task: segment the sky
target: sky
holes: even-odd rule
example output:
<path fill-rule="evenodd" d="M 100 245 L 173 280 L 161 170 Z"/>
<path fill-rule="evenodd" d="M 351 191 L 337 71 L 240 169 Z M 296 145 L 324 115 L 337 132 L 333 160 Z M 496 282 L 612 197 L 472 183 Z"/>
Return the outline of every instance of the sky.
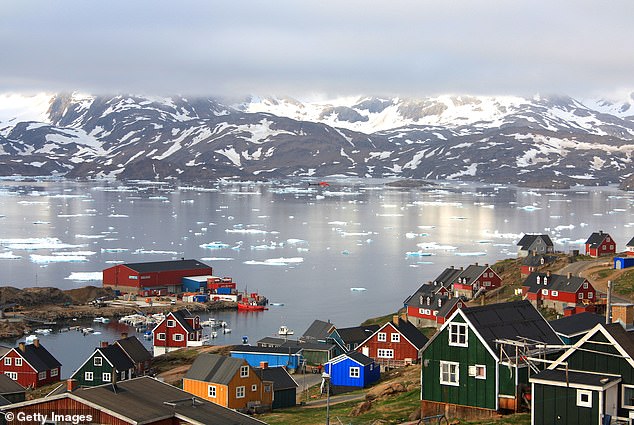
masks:
<path fill-rule="evenodd" d="M 74 91 L 96 94 L 198 95 L 203 96 L 287 95 L 302 99 L 358 95 L 429 96 L 444 94 L 505 95 L 565 94 L 577 97 L 615 97 L 634 91 L 634 24 L 634 0 L 589 1 L 585 0 L 414 0 L 292 0 L 200 0 L 121 0 L 3 1 L 0 10 L 0 92 L 24 93 Z"/>

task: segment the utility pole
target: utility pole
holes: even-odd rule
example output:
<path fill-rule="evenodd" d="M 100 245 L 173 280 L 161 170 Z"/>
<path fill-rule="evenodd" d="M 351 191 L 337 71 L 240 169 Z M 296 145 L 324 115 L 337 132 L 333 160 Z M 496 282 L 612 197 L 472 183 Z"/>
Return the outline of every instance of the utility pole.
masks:
<path fill-rule="evenodd" d="M 322 377 L 326 386 L 327 390 L 326 411 L 326 425 L 330 425 L 329 416 L 329 403 L 330 383 L 330 374 L 323 372 Z"/>
<path fill-rule="evenodd" d="M 611 301 L 612 285 L 612 281 L 608 280 L 607 285 L 607 294 L 606 315 L 606 324 L 610 324 L 611 322 Z"/>

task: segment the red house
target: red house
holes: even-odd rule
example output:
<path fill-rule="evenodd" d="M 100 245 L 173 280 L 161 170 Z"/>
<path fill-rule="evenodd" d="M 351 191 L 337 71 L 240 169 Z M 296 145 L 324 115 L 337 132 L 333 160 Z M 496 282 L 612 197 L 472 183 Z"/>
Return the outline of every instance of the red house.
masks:
<path fill-rule="evenodd" d="M 32 344 L 19 343 L 18 347 L 12 349 L 5 354 L 0 360 L 0 371 L 24 387 L 31 387 L 33 388 L 60 381 L 61 367 L 61 363 L 56 359 L 40 344 L 38 339 L 35 339 Z"/>
<path fill-rule="evenodd" d="M 373 359 L 375 362 L 387 367 L 397 367 L 418 362 L 417 361 L 419 351 L 427 343 L 428 339 L 413 325 L 406 320 L 401 319 L 399 316 L 394 316 L 392 321 L 385 324 L 358 346 L 356 351 L 361 353 Z"/>
<path fill-rule="evenodd" d="M 482 291 L 492 290 L 501 286 L 501 279 L 499 275 L 490 268 L 488 264 L 481 266 L 477 263 L 470 265 L 457 276 L 452 283 L 452 287 L 455 297 L 463 296 L 468 300 L 476 297 Z"/>
<path fill-rule="evenodd" d="M 588 238 L 585 244 L 585 254 L 594 257 L 598 257 L 606 255 L 612 255 L 616 253 L 616 242 L 612 239 L 608 233 L 604 233 L 603 231 L 595 232 Z"/>
<path fill-rule="evenodd" d="M 634 238 L 633 238 L 627 243 L 626 248 L 626 255 L 629 256 L 634 256 Z"/>
<path fill-rule="evenodd" d="M 568 275 L 558 275 L 548 272 L 544 273 L 534 272 L 527 277 L 522 286 L 522 294 L 524 298 L 529 300 L 536 307 L 545 307 L 555 309 L 558 313 L 563 314 L 565 308 L 580 305 L 589 305 L 595 303 L 597 296 L 596 291 L 587 279 L 573 276 L 569 273 Z"/>
<path fill-rule="evenodd" d="M 532 273 L 536 271 L 542 266 L 549 264 L 555 261 L 556 257 L 549 255 L 528 255 L 522 259 L 520 269 L 520 273 L 522 277 L 526 277 Z"/>
<path fill-rule="evenodd" d="M 144 296 L 161 295 L 181 292 L 182 284 L 182 278 L 190 276 L 197 276 L 212 275 L 212 267 L 196 260 L 186 260 L 182 260 L 138 263 L 119 264 L 103 270 L 103 287 L 111 287 L 124 293 L 137 293 Z"/>
<path fill-rule="evenodd" d="M 417 327 L 430 327 L 442 325 L 449 316 L 458 308 L 464 307 L 464 300 L 460 298 L 456 298 L 452 297 L 451 291 L 445 287 L 436 285 L 430 283 L 423 285 L 412 295 L 404 301 L 408 320 Z"/>
<path fill-rule="evenodd" d="M 160 355 L 186 347 L 199 346 L 203 345 L 203 340 L 202 327 L 200 323 L 200 319 L 198 315 L 192 315 L 186 308 L 178 311 L 168 313 L 163 321 L 160 322 L 153 330 L 153 336 L 154 356 Z"/>

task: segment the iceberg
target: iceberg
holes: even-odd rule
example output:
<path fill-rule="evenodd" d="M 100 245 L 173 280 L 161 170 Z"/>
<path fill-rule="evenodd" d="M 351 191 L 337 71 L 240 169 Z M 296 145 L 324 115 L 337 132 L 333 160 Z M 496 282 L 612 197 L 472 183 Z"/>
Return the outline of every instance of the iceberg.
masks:
<path fill-rule="evenodd" d="M 76 256 L 72 255 L 62 256 L 57 256 L 51 255 L 51 256 L 31 254 L 30 258 L 33 263 L 42 264 L 54 263 L 67 262 L 86 262 L 89 260 L 84 256 Z"/>
<path fill-rule="evenodd" d="M 69 276 L 65 278 L 66 280 L 85 281 L 102 281 L 103 272 L 72 272 Z"/>
<path fill-rule="evenodd" d="M 225 243 L 218 241 L 208 243 L 199 245 L 201 248 L 210 249 L 220 249 L 229 248 L 229 245 Z"/>
<path fill-rule="evenodd" d="M 8 252 L 6 252 L 0 253 L 0 259 L 10 259 L 12 260 L 17 259 L 21 259 L 22 257 L 18 255 L 14 255 L 12 250 Z"/>

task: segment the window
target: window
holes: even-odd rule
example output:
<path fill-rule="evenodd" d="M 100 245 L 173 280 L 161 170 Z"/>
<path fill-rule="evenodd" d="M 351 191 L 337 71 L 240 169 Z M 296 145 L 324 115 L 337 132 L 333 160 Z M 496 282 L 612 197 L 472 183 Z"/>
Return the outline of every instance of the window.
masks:
<path fill-rule="evenodd" d="M 165 341 L 166 337 L 166 334 L 164 333 L 158 333 L 157 335 L 157 339 L 161 341 Z"/>
<path fill-rule="evenodd" d="M 462 324 L 456 323 L 458 324 L 450 324 L 449 329 L 449 346 L 459 346 L 466 347 L 468 346 L 467 335 L 467 324 Z"/>
<path fill-rule="evenodd" d="M 391 342 L 396 342 L 396 343 L 400 342 L 400 334 L 396 333 L 392 333 L 391 336 Z"/>
<path fill-rule="evenodd" d="M 14 381 L 18 379 L 18 375 L 17 372 L 5 372 L 5 376 L 6 374 L 10 379 L 14 380 Z"/>
<path fill-rule="evenodd" d="M 55 369 L 51 369 L 50 377 L 54 377 L 58 376 L 59 372 L 59 369 L 57 368 L 53 368 Z"/>
<path fill-rule="evenodd" d="M 360 368 L 358 367 L 350 367 L 349 370 L 349 377 L 352 378 L 359 378 L 360 376 Z"/>
<path fill-rule="evenodd" d="M 100 357 L 94 357 L 93 362 L 94 366 L 102 366 L 102 358 Z"/>
<path fill-rule="evenodd" d="M 21 358 L 15 358 L 14 361 L 15 366 L 22 366 L 23 364 L 23 359 Z"/>
<path fill-rule="evenodd" d="M 634 409 L 634 385 L 628 385 L 624 384 L 623 386 L 622 384 L 622 407 L 630 409 Z"/>
<path fill-rule="evenodd" d="M 175 320 L 168 320 L 167 323 L 167 327 L 170 328 L 176 327 L 176 323 Z"/>
<path fill-rule="evenodd" d="M 93 381 L 93 372 L 88 372 L 87 370 L 84 375 L 84 380 L 87 381 Z"/>
<path fill-rule="evenodd" d="M 240 386 L 236 388 L 236 398 L 244 398 L 245 396 L 245 386 Z"/>
<path fill-rule="evenodd" d="M 593 292 L 589 292 L 588 295 L 588 299 L 592 299 L 593 297 Z"/>
<path fill-rule="evenodd" d="M 248 377 L 249 375 L 249 366 L 241 366 L 240 371 L 240 377 L 243 378 Z"/>
<path fill-rule="evenodd" d="M 5 357 L 4 360 L 4 365 L 7 366 L 11 366 L 12 364 L 12 358 L 10 357 Z"/>
<path fill-rule="evenodd" d="M 578 297 L 579 299 L 583 299 L 583 294 L 581 291 L 578 295 Z"/>
<path fill-rule="evenodd" d="M 128 278 L 132 280 L 138 280 L 138 276 L 134 275 L 129 275 Z"/>
<path fill-rule="evenodd" d="M 459 363 L 453 362 L 440 361 L 440 384 L 447 385 L 455 386 L 459 386 Z"/>
<path fill-rule="evenodd" d="M 548 296 L 549 293 L 548 289 L 542 289 L 542 295 Z"/>
<path fill-rule="evenodd" d="M 468 369 L 469 376 L 474 377 L 477 379 L 486 379 L 486 365 L 472 365 L 474 366 L 469 366 Z"/>
<path fill-rule="evenodd" d="M 380 358 L 392 358 L 394 357 L 393 352 L 394 354 L 394 350 L 390 349 L 378 349 L 377 352 L 377 357 Z"/>
<path fill-rule="evenodd" d="M 107 383 L 111 381 L 111 373 L 102 373 L 102 381 L 105 383 Z"/>
<path fill-rule="evenodd" d="M 588 289 L 588 282 L 584 282 L 583 285 L 583 289 Z"/>
<path fill-rule="evenodd" d="M 253 384 L 251 388 L 252 393 L 253 392 L 256 392 L 257 390 L 257 384 Z"/>
<path fill-rule="evenodd" d="M 558 291 L 551 291 L 551 295 L 554 297 L 557 297 L 558 295 Z"/>
<path fill-rule="evenodd" d="M 264 391 L 266 392 L 270 392 L 271 390 L 271 386 L 267 384 L 265 385 L 264 386 Z"/>
<path fill-rule="evenodd" d="M 577 389 L 577 401 L 576 405 L 580 407 L 587 407 L 591 408 L 592 406 L 592 391 L 587 390 L 583 390 Z"/>
<path fill-rule="evenodd" d="M 385 342 L 387 341 L 386 334 L 387 333 L 381 332 L 379 333 L 377 338 L 379 342 Z"/>
<path fill-rule="evenodd" d="M 45 371 L 43 371 L 38 373 L 38 380 L 45 380 L 47 376 L 47 372 Z"/>
<path fill-rule="evenodd" d="M 211 398 L 216 398 L 216 386 L 211 385 L 209 386 L 208 387 L 208 396 Z"/>
<path fill-rule="evenodd" d="M 184 336 L 181 334 L 174 334 L 173 336 L 173 340 L 176 341 L 182 341 L 184 340 Z"/>
<path fill-rule="evenodd" d="M 120 374 L 120 378 L 121 380 L 125 380 L 126 378 L 126 372 L 124 371 L 123 370 Z"/>

